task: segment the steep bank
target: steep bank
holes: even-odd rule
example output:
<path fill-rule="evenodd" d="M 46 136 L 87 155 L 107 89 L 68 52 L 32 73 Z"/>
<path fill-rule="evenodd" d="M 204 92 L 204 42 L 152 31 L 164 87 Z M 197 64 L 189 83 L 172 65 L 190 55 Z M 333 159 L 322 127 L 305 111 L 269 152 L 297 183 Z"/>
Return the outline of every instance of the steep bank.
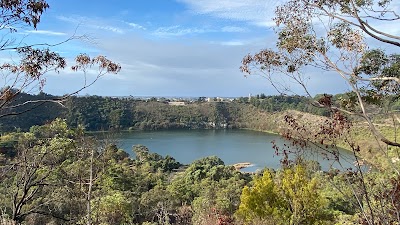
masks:
<path fill-rule="evenodd" d="M 233 102 L 186 102 L 182 105 L 174 105 L 167 101 L 148 101 L 125 98 L 117 98 L 93 96 L 86 96 L 84 97 L 73 97 L 67 100 L 64 107 L 54 103 L 47 103 L 43 106 L 39 107 L 18 116 L 11 116 L 0 119 L 1 129 L 2 132 L 21 130 L 27 130 L 34 125 L 43 125 L 57 118 L 61 118 L 65 119 L 70 127 L 82 126 L 88 131 L 127 130 L 149 130 L 172 129 L 226 129 L 243 128 L 247 129 L 276 131 L 276 122 L 272 113 L 267 112 L 247 103 Z M 21 101 L 28 100 L 30 101 L 38 99 L 43 96 L 35 96 L 23 94 L 19 100 Z M 55 96 L 48 96 L 49 99 Z"/>

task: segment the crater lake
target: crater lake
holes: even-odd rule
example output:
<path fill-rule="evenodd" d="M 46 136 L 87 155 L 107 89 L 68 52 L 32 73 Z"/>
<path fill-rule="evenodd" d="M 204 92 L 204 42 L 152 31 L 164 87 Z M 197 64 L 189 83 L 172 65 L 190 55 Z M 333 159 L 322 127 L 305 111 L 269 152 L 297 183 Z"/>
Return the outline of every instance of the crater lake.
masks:
<path fill-rule="evenodd" d="M 233 130 L 228 129 L 224 130 L 173 130 L 151 131 L 138 131 L 115 133 L 106 133 L 112 140 L 116 141 L 118 147 L 124 150 L 134 157 L 134 154 L 132 150 L 134 145 L 143 145 L 149 148 L 150 151 L 157 153 L 163 156 L 170 155 L 182 164 L 189 164 L 195 160 L 209 156 L 216 156 L 222 159 L 226 165 L 247 162 L 253 165 L 242 170 L 247 171 L 255 171 L 266 167 L 275 169 L 280 168 L 281 155 L 277 155 L 272 143 L 273 141 L 279 147 L 289 143 L 283 139 L 278 135 L 262 132 L 247 130 Z M 315 150 L 307 150 L 306 158 L 310 160 L 314 160 L 319 162 L 323 170 L 328 170 L 332 167 L 342 170 L 345 168 L 353 167 L 353 157 L 351 152 L 346 150 L 339 150 L 341 165 L 333 160 L 327 160 L 325 155 Z"/>

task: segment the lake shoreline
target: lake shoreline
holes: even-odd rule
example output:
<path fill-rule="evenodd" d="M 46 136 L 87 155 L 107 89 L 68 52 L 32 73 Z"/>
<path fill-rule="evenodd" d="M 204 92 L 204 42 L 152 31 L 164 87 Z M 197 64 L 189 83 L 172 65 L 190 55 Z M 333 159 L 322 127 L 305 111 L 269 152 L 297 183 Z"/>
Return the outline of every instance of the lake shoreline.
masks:
<path fill-rule="evenodd" d="M 243 130 L 260 132 L 268 134 L 275 135 L 282 137 L 282 136 L 279 132 L 270 130 L 263 130 L 248 128 L 222 128 L 214 129 L 216 128 L 208 129 L 190 129 L 182 128 L 170 129 L 166 128 L 168 129 L 147 130 L 143 130 L 135 129 L 136 130 L 128 129 L 118 130 L 98 131 L 89 131 L 84 133 L 88 134 L 92 134 L 111 133 L 116 133 L 114 134 L 123 133 L 127 133 L 144 132 L 148 132 L 167 131 L 181 131 L 200 130 L 208 131 L 211 130 Z M 336 146 L 350 153 L 354 152 L 350 149 L 340 145 Z"/>
<path fill-rule="evenodd" d="M 216 156 L 222 159 L 226 165 L 233 165 L 239 163 L 238 167 L 243 167 L 244 170 L 253 170 L 263 169 L 264 167 L 276 169 L 281 167 L 280 160 L 282 156 L 277 156 L 272 143 L 274 143 L 278 146 L 283 146 L 291 143 L 275 133 L 265 132 L 248 129 L 205 129 L 189 130 L 175 129 L 173 130 L 141 131 L 120 131 L 113 134 L 109 134 L 102 132 L 90 133 L 94 136 L 98 136 L 99 139 L 105 139 L 109 137 L 117 143 L 118 148 L 122 149 L 134 157 L 132 146 L 137 145 L 144 145 L 151 151 L 164 156 L 168 155 L 173 157 L 182 164 L 189 164 L 196 160 L 210 156 Z M 324 161 L 322 157 L 317 153 L 306 156 L 308 160 L 312 160 L 319 161 L 323 168 L 328 168 L 332 161 Z M 344 156 L 351 157 L 351 154 L 347 151 L 341 151 Z M 333 167 L 340 168 L 337 164 Z"/>

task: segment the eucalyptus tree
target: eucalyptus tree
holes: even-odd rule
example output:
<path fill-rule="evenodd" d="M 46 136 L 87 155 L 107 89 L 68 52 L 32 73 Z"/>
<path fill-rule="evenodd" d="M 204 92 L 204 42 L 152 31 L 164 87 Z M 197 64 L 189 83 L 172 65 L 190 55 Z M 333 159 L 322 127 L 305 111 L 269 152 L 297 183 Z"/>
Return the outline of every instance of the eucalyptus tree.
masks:
<path fill-rule="evenodd" d="M 73 154 L 74 145 L 75 141 L 73 140 L 74 134 L 71 130 L 67 129 L 66 124 L 60 120 L 56 120 L 51 124 L 40 127 L 32 127 L 30 132 L 16 134 L 17 142 L 15 146 L 16 155 L 10 157 L 6 157 L 6 163 L 0 165 L 0 170 L 5 171 L 0 178 L 1 183 L 0 187 L 3 197 L 0 206 L 5 209 L 5 213 L 10 215 L 10 219 L 19 224 L 29 218 L 36 221 L 41 216 L 56 218 L 64 221 L 69 221 L 69 217 L 63 212 L 62 198 L 59 194 L 60 186 L 62 182 L 57 175 L 62 168 Z"/>
<path fill-rule="evenodd" d="M 388 145 L 400 147 L 399 143 L 384 136 L 374 125 L 366 108 L 366 103 L 375 103 L 389 95 L 399 96 L 400 74 L 398 69 L 400 65 L 400 57 L 396 52 L 400 44 L 400 36 L 396 35 L 394 30 L 382 30 L 381 27 L 395 27 L 400 18 L 396 11 L 396 3 L 389 0 L 369 0 L 365 1 L 351 0 L 316 0 L 291 0 L 278 7 L 275 12 L 276 32 L 278 36 L 276 47 L 262 50 L 256 54 L 244 56 L 242 63 L 241 70 L 248 75 L 260 72 L 271 82 L 278 91 L 283 92 L 292 90 L 282 81 L 282 76 L 287 77 L 301 86 L 307 96 L 311 97 L 307 80 L 314 78 L 307 75 L 310 70 L 329 71 L 340 76 L 347 84 L 353 97 L 344 100 L 342 105 L 334 105 L 331 98 L 324 96 L 318 101 L 313 102 L 316 106 L 324 107 L 347 114 L 359 116 L 367 122 L 371 131 L 381 141 Z M 388 47 L 392 46 L 393 52 L 386 52 L 381 48 L 375 49 L 371 39 L 377 40 Z M 331 73 L 325 73 L 329 77 Z"/>
<path fill-rule="evenodd" d="M 0 1 L 0 53 L 6 53 L 14 57 L 0 63 L 0 76 L 3 82 L 0 88 L 0 117 L 16 116 L 41 106 L 47 102 L 61 103 L 70 96 L 76 94 L 92 85 L 104 75 L 112 73 L 117 74 L 121 69 L 120 65 L 102 56 L 91 57 L 86 54 L 78 54 L 70 68 L 73 72 L 79 72 L 83 74 L 83 86 L 60 98 L 49 98 L 20 102 L 16 100 L 22 92 L 41 92 L 46 84 L 46 75 L 51 72 L 58 73 L 67 68 L 67 58 L 52 50 L 56 46 L 77 39 L 88 39 L 85 35 L 79 36 L 75 34 L 60 43 L 25 43 L 23 37 L 17 33 L 27 28 L 36 29 L 41 21 L 41 17 L 50 6 L 46 0 L 30 0 L 10 1 Z M 68 221 L 65 212 L 61 212 L 62 196 L 58 195 L 60 188 L 60 180 L 57 180 L 57 171 L 64 166 L 70 155 L 74 142 L 71 134 L 67 132 L 66 125 L 58 121 L 44 128 L 33 128 L 32 132 L 20 134 L 17 141 L 15 155 L 11 158 L 1 155 L 3 159 L 0 163 L 1 172 L 0 177 L 2 191 L 6 190 L 1 204 L 11 216 L 11 220 L 17 223 L 21 222 L 31 215 L 44 215 Z M 91 81 L 86 76 L 94 71 L 94 77 Z"/>
<path fill-rule="evenodd" d="M 274 20 L 276 24 L 275 30 L 277 35 L 276 46 L 262 50 L 258 53 L 246 55 L 243 59 L 241 69 L 246 75 L 259 74 L 267 78 L 276 89 L 282 93 L 293 91 L 292 87 L 287 86 L 285 82 L 289 80 L 299 85 L 314 106 L 328 108 L 331 112 L 331 118 L 325 119 L 312 124 L 307 124 L 292 115 L 287 115 L 284 120 L 290 127 L 284 134 L 300 150 L 310 145 L 324 150 L 325 156 L 329 155 L 335 160 L 339 160 L 338 152 L 327 147 L 335 147 L 344 141 L 353 152 L 356 159 L 357 188 L 363 190 L 362 196 L 358 201 L 363 223 L 368 224 L 389 224 L 400 221 L 400 217 L 395 213 L 385 213 L 387 208 L 396 208 L 397 194 L 398 178 L 400 174 L 398 167 L 392 160 L 393 154 L 399 150 L 400 144 L 396 138 L 396 131 L 400 121 L 398 112 L 373 108 L 372 105 L 382 106 L 383 101 L 398 99 L 400 89 L 400 56 L 398 52 L 400 44 L 400 37 L 396 31 L 400 17 L 398 10 L 398 2 L 389 0 L 289 0 L 276 7 Z M 394 177 L 378 194 L 370 190 L 375 181 L 366 179 L 366 175 L 362 169 L 362 157 L 367 153 L 368 149 L 364 149 L 351 137 L 352 121 L 348 118 L 359 118 L 364 121 L 376 142 L 377 148 L 372 150 L 375 154 L 384 158 L 389 165 L 389 173 Z M 332 95 L 324 94 L 319 99 L 313 100 L 307 80 L 315 78 L 310 73 L 320 73 L 324 76 L 339 76 L 351 91 L 338 102 L 333 101 Z M 394 137 L 385 134 L 375 123 L 376 113 L 388 118 L 392 117 L 392 125 L 386 121 L 382 124 L 393 129 Z M 385 207 L 377 207 L 375 202 L 382 202 L 384 198 L 389 202 Z M 284 147 L 282 152 L 287 153 L 291 151 Z M 378 168 L 387 168 L 375 163 Z M 383 193 L 392 193 L 390 197 Z"/>
<path fill-rule="evenodd" d="M 254 178 L 252 186 L 245 186 L 240 197 L 241 201 L 239 208 L 236 212 L 236 217 L 246 224 L 288 224 L 292 225 L 311 224 L 332 224 L 333 218 L 332 212 L 328 208 L 328 202 L 321 192 L 319 182 L 316 177 L 309 177 L 305 168 L 301 164 L 296 166 L 274 173 L 266 169 L 263 174 Z"/>
<path fill-rule="evenodd" d="M 46 0 L 22 0 L 20 1 L 0 1 L 0 53 L 6 53 L 14 56 L 18 60 L 12 59 L 0 63 L 1 79 L 5 81 L 0 88 L 0 117 L 12 115 L 17 115 L 38 107 L 47 102 L 54 102 L 61 103 L 68 97 L 75 94 L 92 85 L 100 78 L 105 75 L 111 73 L 118 73 L 121 69 L 120 65 L 100 55 L 95 57 L 91 57 L 86 54 L 81 54 L 77 55 L 72 66 L 69 68 L 73 71 L 82 73 L 84 82 L 81 87 L 61 98 L 47 99 L 31 101 L 19 102 L 14 101 L 21 92 L 42 91 L 46 83 L 46 74 L 50 72 L 58 73 L 67 68 L 67 58 L 52 50 L 52 48 L 67 42 L 78 39 L 83 40 L 91 39 L 86 35 L 78 35 L 74 34 L 65 40 L 58 43 L 25 43 L 23 36 L 17 33 L 27 28 L 36 29 L 41 21 L 41 17 L 50 6 Z M 91 80 L 86 77 L 90 69 L 95 70 L 95 77 Z"/>

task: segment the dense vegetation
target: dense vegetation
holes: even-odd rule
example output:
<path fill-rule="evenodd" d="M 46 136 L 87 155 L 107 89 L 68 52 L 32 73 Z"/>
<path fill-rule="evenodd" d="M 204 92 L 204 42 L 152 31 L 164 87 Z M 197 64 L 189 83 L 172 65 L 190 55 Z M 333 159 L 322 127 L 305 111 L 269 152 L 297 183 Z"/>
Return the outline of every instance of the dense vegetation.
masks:
<path fill-rule="evenodd" d="M 212 156 L 197 160 L 184 167 L 171 156 L 161 156 L 152 152 L 144 146 L 134 146 L 135 158 L 131 159 L 127 153 L 116 148 L 114 144 L 86 137 L 81 129 L 71 130 L 63 120 L 58 119 L 44 126 L 33 126 L 29 132 L 10 133 L 1 137 L 1 143 L 8 143 L 8 147 L 2 145 L 2 152 L 0 172 L 0 193 L 3 221 L 11 220 L 31 224 L 85 224 L 89 221 L 94 224 L 332 224 L 358 220 L 360 212 L 353 206 L 365 200 L 363 193 L 353 194 L 354 188 L 361 184 L 354 172 L 341 173 L 334 171 L 327 173 L 320 172 L 317 166 L 310 167 L 308 163 L 300 161 L 276 171 L 266 170 L 262 173 L 252 175 L 239 172 L 232 166 L 225 165 L 219 158 Z M 390 201 L 390 197 L 384 194 L 393 191 L 395 187 L 380 182 L 374 172 L 367 176 L 370 182 L 375 182 L 377 190 L 386 190 L 376 196 L 380 202 Z M 347 179 L 352 179 L 352 186 L 348 186 Z M 388 213 L 393 213 L 392 209 L 388 208 Z M 336 190 L 333 186 L 341 188 Z M 388 220 L 392 214 L 388 214 Z"/>
<path fill-rule="evenodd" d="M 266 96 L 262 94 L 250 98 L 240 97 L 231 102 L 208 102 L 200 101 L 188 102 L 183 106 L 169 105 L 167 101 L 157 101 L 157 99 L 146 100 L 93 96 L 71 97 L 63 105 L 43 102 L 36 103 L 33 109 L 26 107 L 30 110 L 25 113 L 0 119 L 0 131 L 13 131 L 20 129 L 25 131 L 34 125 L 42 125 L 57 118 L 66 119 L 68 125 L 72 127 L 83 126 L 86 131 L 117 130 L 148 130 L 171 129 L 197 129 L 230 128 L 244 128 L 260 130 L 278 131 L 276 123 L 277 117 L 274 113 L 290 110 L 295 110 L 323 116 L 329 116 L 329 111 L 323 108 L 312 106 L 308 98 L 297 96 Z M 14 100 L 16 104 L 42 99 L 53 99 L 58 97 L 42 93 L 38 95 L 21 94 Z M 388 99 L 382 109 L 397 109 L 400 104 L 399 99 Z M 337 104 L 342 104 L 350 98 L 347 94 L 340 94 L 332 97 Z M 321 98 L 318 94 L 315 99 Z"/>
<path fill-rule="evenodd" d="M 325 110 L 314 107 L 307 106 L 307 98 L 296 96 L 269 96 L 261 95 L 261 97 L 257 96 L 250 99 L 246 98 L 239 98 L 232 102 L 206 102 L 202 101 L 188 102 L 183 106 L 179 106 L 169 105 L 167 101 L 147 100 L 141 100 L 126 98 L 118 98 L 94 96 L 71 97 L 64 103 L 65 108 L 58 104 L 41 104 L 39 108 L 35 108 L 23 114 L 0 119 L 1 131 L 12 131 L 18 129 L 27 130 L 34 125 L 42 125 L 57 118 L 62 118 L 66 119 L 68 125 L 72 127 L 82 126 L 88 131 L 111 130 L 148 130 L 171 129 L 191 129 L 246 128 L 262 130 L 276 130 L 276 125 L 274 125 L 272 113 L 290 109 L 323 114 L 326 114 Z M 21 94 L 15 99 L 16 103 L 46 98 L 51 99 L 57 97 L 43 94 L 35 95 Z M 261 117 L 264 118 L 264 122 L 254 122 Z"/>

